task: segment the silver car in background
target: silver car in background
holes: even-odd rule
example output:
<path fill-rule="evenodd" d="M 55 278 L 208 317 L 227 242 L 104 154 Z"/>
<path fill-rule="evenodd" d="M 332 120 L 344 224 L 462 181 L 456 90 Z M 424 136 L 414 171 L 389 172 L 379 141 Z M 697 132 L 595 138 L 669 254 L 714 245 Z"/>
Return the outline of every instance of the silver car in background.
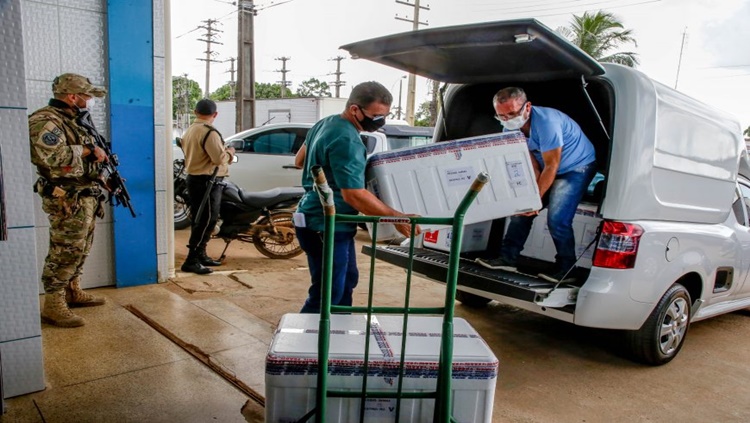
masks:
<path fill-rule="evenodd" d="M 226 138 L 226 144 L 235 148 L 239 161 L 231 166 L 229 179 L 247 191 L 261 191 L 278 187 L 301 185 L 301 169 L 294 167 L 294 157 L 304 142 L 307 133 L 314 123 L 280 123 L 266 125 L 244 131 Z M 368 155 L 383 151 L 432 143 L 433 128 L 386 124 L 378 132 L 361 132 L 361 138 L 367 149 Z"/>

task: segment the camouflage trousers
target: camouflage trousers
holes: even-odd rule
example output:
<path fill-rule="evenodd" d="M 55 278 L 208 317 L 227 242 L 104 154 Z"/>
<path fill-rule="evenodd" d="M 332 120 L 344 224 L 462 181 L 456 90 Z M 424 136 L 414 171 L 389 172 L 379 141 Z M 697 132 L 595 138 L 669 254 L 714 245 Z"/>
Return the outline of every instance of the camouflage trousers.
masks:
<path fill-rule="evenodd" d="M 48 253 L 46 257 L 41 279 L 46 293 L 53 293 L 64 289 L 72 279 L 80 276 L 85 261 L 90 252 L 93 240 L 96 216 L 99 206 L 99 200 L 95 197 L 84 196 L 67 200 L 65 204 L 55 197 L 42 197 L 42 209 L 47 213 L 50 224 L 49 231 L 50 240 Z"/>

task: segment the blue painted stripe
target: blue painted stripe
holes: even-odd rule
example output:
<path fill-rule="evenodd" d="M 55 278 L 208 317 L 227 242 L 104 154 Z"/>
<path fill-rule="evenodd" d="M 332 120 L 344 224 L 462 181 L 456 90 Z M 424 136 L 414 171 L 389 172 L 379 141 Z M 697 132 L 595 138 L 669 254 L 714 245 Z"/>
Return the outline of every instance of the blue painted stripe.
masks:
<path fill-rule="evenodd" d="M 112 148 L 120 160 L 120 172 L 125 179 L 137 217 L 132 219 L 128 208 L 118 207 L 114 209 L 114 225 L 115 280 L 118 287 L 157 283 L 155 178 L 154 157 L 155 138 L 154 131 L 153 30 L 153 5 L 151 0 L 109 0 L 107 4 L 109 71 L 109 89 Z"/>

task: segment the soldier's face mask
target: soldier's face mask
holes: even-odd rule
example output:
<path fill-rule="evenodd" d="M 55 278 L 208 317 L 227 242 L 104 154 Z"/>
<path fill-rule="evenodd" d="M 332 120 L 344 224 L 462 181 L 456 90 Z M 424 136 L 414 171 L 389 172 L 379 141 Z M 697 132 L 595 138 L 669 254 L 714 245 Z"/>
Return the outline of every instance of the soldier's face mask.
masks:
<path fill-rule="evenodd" d="M 92 110 L 95 105 L 95 97 L 91 96 L 87 99 L 79 95 L 78 99 L 82 101 L 85 105 L 86 106 L 82 107 L 77 103 L 76 105 L 80 108 L 85 108 L 89 110 Z"/>

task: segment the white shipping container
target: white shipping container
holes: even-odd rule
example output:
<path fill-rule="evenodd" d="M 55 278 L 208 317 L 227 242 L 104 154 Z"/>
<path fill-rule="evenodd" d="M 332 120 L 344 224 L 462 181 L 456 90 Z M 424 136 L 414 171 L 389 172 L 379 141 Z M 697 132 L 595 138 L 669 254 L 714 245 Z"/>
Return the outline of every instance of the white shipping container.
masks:
<path fill-rule="evenodd" d="M 374 154 L 369 158 L 366 173 L 366 188 L 391 207 L 406 213 L 430 217 L 451 217 L 477 174 L 483 171 L 489 172 L 490 180 L 466 213 L 464 224 L 469 224 L 491 220 L 541 208 L 541 202 L 525 138 L 522 133 L 515 131 L 462 139 Z M 394 228 L 381 224 L 377 240 L 391 239 L 397 236 Z M 441 229 L 436 225 L 422 225 L 423 230 Z"/>
<path fill-rule="evenodd" d="M 595 237 L 602 217 L 597 214 L 597 204 L 580 203 L 577 208 L 573 223 L 573 227 L 576 245 L 576 258 L 581 257 L 577 264 L 578 267 L 591 268 L 595 245 L 589 246 Z M 530 234 L 521 253 L 524 256 L 552 262 L 555 261 L 556 250 L 547 225 L 547 208 L 544 208 L 534 220 Z"/>
<path fill-rule="evenodd" d="M 287 314 L 282 317 L 269 349 L 266 361 L 266 423 L 295 422 L 315 407 L 317 380 L 317 350 L 319 314 Z M 498 367 L 498 360 L 481 337 L 465 320 L 456 318 L 454 322 L 452 393 L 454 416 L 458 422 L 491 422 Z M 331 320 L 328 388 L 356 392 L 361 391 L 365 345 L 366 315 L 332 315 Z M 403 385 L 403 392 L 435 392 L 439 358 L 442 317 L 410 316 L 408 321 L 406 355 Z M 398 368 L 401 352 L 403 316 L 373 316 L 370 338 L 367 391 L 396 391 L 398 384 Z M 359 398 L 328 398 L 326 422 L 348 422 L 359 421 Z M 401 401 L 400 422 L 432 422 L 434 399 L 414 399 Z M 369 423 L 392 423 L 395 418 L 396 399 L 371 399 L 366 402 L 365 421 Z"/>
<path fill-rule="evenodd" d="M 486 221 L 463 226 L 463 237 L 460 252 L 462 253 L 467 252 L 482 251 L 486 250 L 492 225 L 492 221 Z M 424 247 L 446 252 L 450 251 L 453 239 L 452 228 L 446 228 L 429 232 L 425 232 L 423 242 Z"/>

